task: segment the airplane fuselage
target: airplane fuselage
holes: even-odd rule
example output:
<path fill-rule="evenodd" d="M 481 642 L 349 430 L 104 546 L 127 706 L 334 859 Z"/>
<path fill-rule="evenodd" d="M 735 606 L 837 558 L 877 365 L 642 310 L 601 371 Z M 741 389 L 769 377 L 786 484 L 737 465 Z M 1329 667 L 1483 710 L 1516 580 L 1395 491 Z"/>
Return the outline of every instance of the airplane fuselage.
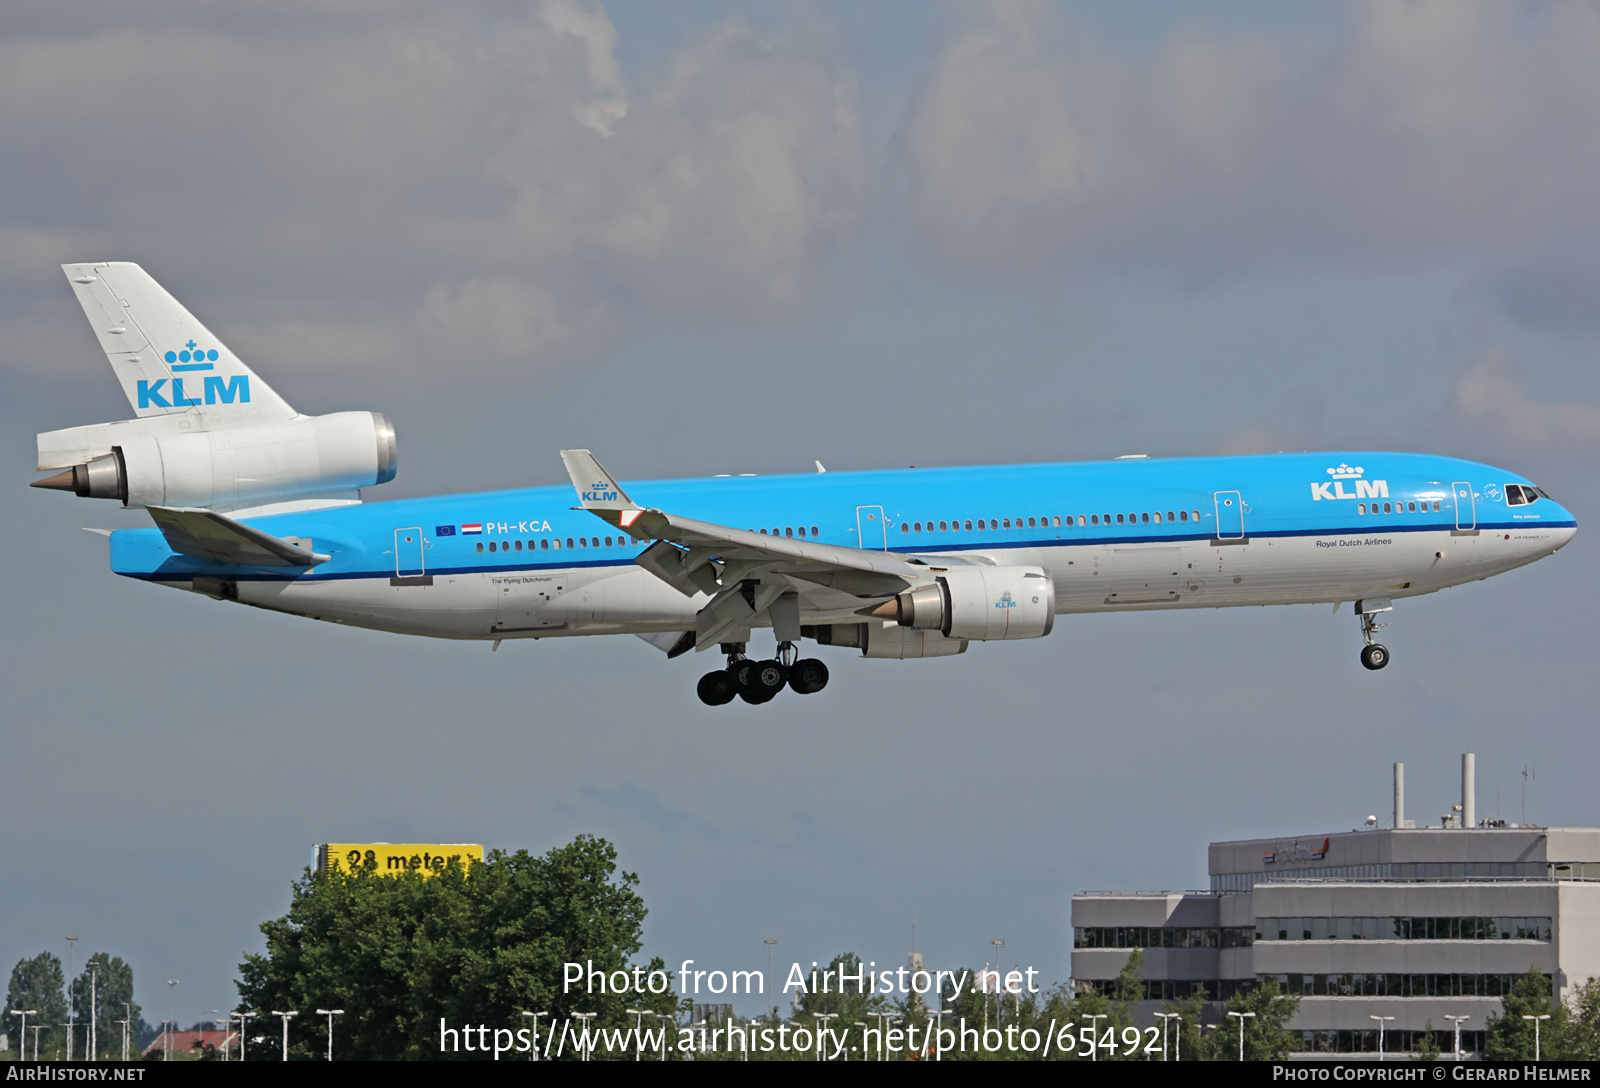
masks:
<path fill-rule="evenodd" d="M 1339 452 L 949 468 L 623 482 L 633 502 L 706 522 L 792 539 L 912 557 L 1043 568 L 1053 578 L 1056 614 L 1343 601 L 1416 596 L 1510 570 L 1555 552 L 1576 533 L 1573 515 L 1518 474 L 1468 461 L 1418 453 Z M 112 534 L 112 567 L 119 574 L 332 622 L 415 635 L 462 639 L 497 639 L 692 630 L 707 595 L 687 596 L 633 562 L 646 546 L 574 504 L 571 486 L 553 486 L 374 503 L 245 519 L 249 525 L 331 557 L 308 569 L 224 565 L 174 552 L 156 529 L 123 530 Z M 801 620 L 808 625 L 861 623 L 860 600 L 842 591 L 830 602 L 825 588 L 809 596 Z"/>

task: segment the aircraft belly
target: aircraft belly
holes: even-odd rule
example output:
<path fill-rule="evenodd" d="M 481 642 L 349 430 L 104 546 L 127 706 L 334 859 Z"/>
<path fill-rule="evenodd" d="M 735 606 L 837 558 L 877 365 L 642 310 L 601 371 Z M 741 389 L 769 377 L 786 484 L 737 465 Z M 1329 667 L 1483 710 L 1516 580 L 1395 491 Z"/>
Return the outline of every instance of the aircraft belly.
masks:
<path fill-rule="evenodd" d="M 240 582 L 237 587 L 238 599 L 244 603 L 332 622 L 407 634 L 448 638 L 488 638 L 494 602 L 482 575 L 436 575 L 429 584 L 394 585 L 392 578 L 307 580 L 288 582 Z"/>

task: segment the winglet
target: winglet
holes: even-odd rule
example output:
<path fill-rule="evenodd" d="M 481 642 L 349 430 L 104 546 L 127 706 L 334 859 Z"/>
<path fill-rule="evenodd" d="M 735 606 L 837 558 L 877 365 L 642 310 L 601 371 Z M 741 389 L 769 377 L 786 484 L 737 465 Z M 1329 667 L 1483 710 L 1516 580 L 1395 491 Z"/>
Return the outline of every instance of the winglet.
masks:
<path fill-rule="evenodd" d="M 626 529 L 642 512 L 592 454 L 589 450 L 562 450 L 561 456 L 580 499 L 581 507 L 600 516 L 605 520 Z"/>

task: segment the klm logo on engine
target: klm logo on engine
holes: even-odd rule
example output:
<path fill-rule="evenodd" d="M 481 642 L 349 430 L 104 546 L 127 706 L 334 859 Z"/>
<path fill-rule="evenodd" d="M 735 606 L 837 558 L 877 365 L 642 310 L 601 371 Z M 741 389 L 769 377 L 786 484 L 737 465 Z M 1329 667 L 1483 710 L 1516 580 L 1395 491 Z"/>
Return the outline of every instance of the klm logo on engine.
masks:
<path fill-rule="evenodd" d="M 1328 482 L 1310 484 L 1313 501 L 1348 499 L 1389 498 L 1389 490 L 1386 480 L 1367 480 L 1363 478 L 1364 468 L 1359 466 L 1353 467 L 1341 462 L 1339 466 L 1325 470 L 1332 479 Z M 1352 493 L 1345 490 L 1345 481 L 1352 481 L 1355 489 Z"/>
<path fill-rule="evenodd" d="M 590 484 L 591 490 L 583 491 L 581 501 L 586 502 L 616 502 L 621 500 L 619 491 L 606 490 L 607 481 L 598 481 Z"/>
<path fill-rule="evenodd" d="M 1015 607 L 1016 603 L 1013 599 L 1010 591 L 1005 591 L 1000 600 L 995 603 L 994 607 L 998 609 L 1006 609 Z"/>

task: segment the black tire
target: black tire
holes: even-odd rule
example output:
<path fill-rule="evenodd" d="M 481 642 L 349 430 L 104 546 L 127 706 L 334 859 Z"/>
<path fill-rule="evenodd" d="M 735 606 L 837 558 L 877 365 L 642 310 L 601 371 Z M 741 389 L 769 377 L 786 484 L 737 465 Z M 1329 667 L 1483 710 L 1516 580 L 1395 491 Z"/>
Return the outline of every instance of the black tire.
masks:
<path fill-rule="evenodd" d="M 794 663 L 790 670 L 789 687 L 798 694 L 809 694 L 821 691 L 828 684 L 829 676 L 828 669 L 820 659 L 802 659 Z"/>
<path fill-rule="evenodd" d="M 789 670 L 776 660 L 766 660 L 755 663 L 747 674 L 746 685 L 752 693 L 758 696 L 761 702 L 766 702 L 775 697 L 789 681 Z"/>
<path fill-rule="evenodd" d="M 697 686 L 697 693 L 702 702 L 710 706 L 724 705 L 732 700 L 737 694 L 737 689 L 730 673 L 724 669 L 703 675 Z"/>
<path fill-rule="evenodd" d="M 1369 670 L 1375 671 L 1383 668 L 1389 663 L 1390 655 L 1386 647 L 1379 644 L 1372 644 L 1363 648 L 1360 655 L 1362 665 Z"/>
<path fill-rule="evenodd" d="M 729 664 L 726 671 L 733 683 L 737 692 L 742 695 L 748 690 L 755 662 L 742 659 Z"/>

